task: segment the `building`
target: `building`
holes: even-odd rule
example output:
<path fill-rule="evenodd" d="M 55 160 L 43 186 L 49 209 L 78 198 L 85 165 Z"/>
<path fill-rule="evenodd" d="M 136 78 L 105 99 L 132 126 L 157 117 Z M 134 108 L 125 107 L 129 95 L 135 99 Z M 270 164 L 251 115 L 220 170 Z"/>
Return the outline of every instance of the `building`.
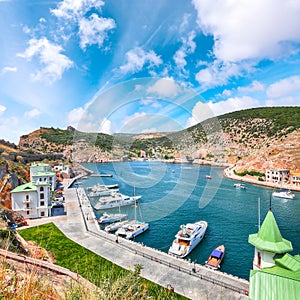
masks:
<path fill-rule="evenodd" d="M 300 170 L 294 170 L 296 171 L 291 171 L 290 174 L 290 181 L 292 185 L 296 186 L 300 186 Z"/>
<path fill-rule="evenodd" d="M 33 218 L 46 217 L 51 216 L 51 199 L 53 194 L 56 187 L 57 181 L 56 174 L 50 170 L 50 164 L 41 163 L 37 164 L 33 163 L 30 168 L 30 176 L 31 182 L 18 186 L 11 191 L 12 199 L 12 210 L 18 212 L 26 218 Z"/>
<path fill-rule="evenodd" d="M 21 214 L 25 218 L 33 218 L 46 217 L 51 216 L 51 195 L 50 184 L 46 182 L 42 182 L 36 181 L 38 182 L 31 182 L 21 185 L 17 187 L 11 192 L 12 198 L 12 210 L 17 212 Z"/>
<path fill-rule="evenodd" d="M 276 184 L 287 183 L 289 180 L 290 175 L 290 171 L 288 170 L 271 170 L 267 169 L 265 174 L 266 182 L 270 182 Z"/>
<path fill-rule="evenodd" d="M 283 238 L 281 234 L 274 216 L 271 210 L 269 210 L 258 233 L 249 235 L 248 242 L 255 247 L 253 263 L 253 270 L 250 271 L 249 300 L 279 300 L 283 299 L 294 300 L 299 299 L 300 291 L 300 256 L 298 255 L 292 256 L 286 253 L 293 250 L 291 242 Z"/>
<path fill-rule="evenodd" d="M 52 192 L 55 190 L 57 184 L 57 180 L 55 172 L 52 171 L 49 164 L 41 163 L 35 164 L 35 163 L 30 166 L 30 178 L 31 182 L 37 183 L 41 183 L 42 182 L 50 184 L 50 188 Z"/>

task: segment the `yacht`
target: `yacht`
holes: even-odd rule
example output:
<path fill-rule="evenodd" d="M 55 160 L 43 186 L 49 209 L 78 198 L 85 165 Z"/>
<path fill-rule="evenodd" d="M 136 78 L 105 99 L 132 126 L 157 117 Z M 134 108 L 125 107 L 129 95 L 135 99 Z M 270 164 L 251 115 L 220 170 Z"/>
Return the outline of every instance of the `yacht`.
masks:
<path fill-rule="evenodd" d="M 149 223 L 142 222 L 135 220 L 131 220 L 133 221 L 129 221 L 124 225 L 117 230 L 115 234 L 118 236 L 128 239 L 133 239 L 144 232 L 150 228 Z"/>
<path fill-rule="evenodd" d="M 200 222 L 193 223 L 189 223 L 185 225 L 180 225 L 180 229 L 176 235 L 175 234 L 175 239 L 172 244 L 170 248 L 168 253 L 172 255 L 177 257 L 182 258 L 188 255 L 199 243 L 203 238 L 205 234 L 208 225 L 206 221 L 198 221 Z"/>
<path fill-rule="evenodd" d="M 127 214 L 123 214 L 119 213 L 115 214 L 109 214 L 105 212 L 104 212 L 102 216 L 98 219 L 98 223 L 103 224 L 108 223 L 112 223 L 117 221 L 121 221 L 123 219 L 127 217 Z"/>
<path fill-rule="evenodd" d="M 104 229 L 106 232 L 111 233 L 116 231 L 124 225 L 125 225 L 130 221 L 126 220 L 125 221 L 121 221 L 117 222 L 107 225 Z"/>
<path fill-rule="evenodd" d="M 136 204 L 141 197 L 142 196 L 127 196 L 122 194 L 118 192 L 111 195 L 107 196 L 100 197 L 99 201 L 94 205 L 94 209 L 97 210 L 101 210 L 131 205 Z"/>
<path fill-rule="evenodd" d="M 87 189 L 92 191 L 87 195 L 90 197 L 96 197 L 109 196 L 115 193 L 119 192 L 118 185 L 99 185 L 99 184 Z"/>
<path fill-rule="evenodd" d="M 220 245 L 222 246 L 219 246 L 212 251 L 208 259 L 205 263 L 205 266 L 214 270 L 216 270 L 220 268 L 220 265 L 224 256 L 225 252 L 225 248 L 224 245 Z"/>
<path fill-rule="evenodd" d="M 295 195 L 289 190 L 281 190 L 277 192 L 273 192 L 272 195 L 273 197 L 280 198 L 290 199 L 294 199 Z"/>
<path fill-rule="evenodd" d="M 234 186 L 238 189 L 246 189 L 246 188 L 245 184 L 241 183 L 235 183 Z"/>

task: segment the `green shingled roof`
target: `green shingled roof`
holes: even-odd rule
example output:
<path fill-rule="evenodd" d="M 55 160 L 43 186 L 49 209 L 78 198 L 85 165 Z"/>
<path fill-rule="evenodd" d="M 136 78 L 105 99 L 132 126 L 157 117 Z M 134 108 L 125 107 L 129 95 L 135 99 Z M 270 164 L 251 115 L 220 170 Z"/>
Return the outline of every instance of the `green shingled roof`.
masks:
<path fill-rule="evenodd" d="M 288 252 L 293 250 L 291 242 L 283 238 L 282 237 L 276 221 L 271 209 L 267 214 L 261 227 L 258 233 L 249 235 L 248 242 L 253 245 L 258 249 L 267 251 L 275 253 L 283 253 Z"/>
<path fill-rule="evenodd" d="M 10 192 L 13 193 L 23 192 L 30 191 L 35 191 L 37 190 L 35 185 L 31 182 L 24 184 L 17 187 L 13 190 Z"/>
<path fill-rule="evenodd" d="M 278 266 L 286 269 L 292 271 L 296 271 L 300 271 L 300 266 L 300 262 L 297 258 L 297 256 L 294 257 L 289 254 L 285 254 L 282 258 L 276 259 L 275 260 L 276 265 L 278 265 Z M 299 272 L 299 276 L 300 274 L 300 272 Z M 300 281 L 300 278 L 299 279 Z"/>

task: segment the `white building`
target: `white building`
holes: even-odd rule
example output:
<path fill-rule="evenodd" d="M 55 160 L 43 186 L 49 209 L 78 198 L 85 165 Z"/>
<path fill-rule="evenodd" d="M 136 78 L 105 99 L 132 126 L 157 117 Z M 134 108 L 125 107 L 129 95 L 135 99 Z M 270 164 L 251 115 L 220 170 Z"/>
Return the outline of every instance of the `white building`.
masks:
<path fill-rule="evenodd" d="M 51 216 L 51 197 L 50 184 L 46 182 L 41 182 L 32 182 L 21 185 L 17 187 L 11 192 L 12 198 L 12 210 L 17 212 L 24 216 L 24 218 L 33 218 L 46 217 Z"/>
<path fill-rule="evenodd" d="M 54 191 L 56 187 L 57 181 L 56 175 L 55 172 L 51 171 L 50 164 L 40 163 L 38 164 L 32 164 L 30 168 L 30 178 L 31 182 L 36 183 L 34 184 L 42 183 L 42 182 L 50 184 L 50 187 L 51 191 Z"/>
<path fill-rule="evenodd" d="M 276 184 L 287 183 L 289 180 L 290 175 L 290 171 L 288 170 L 271 170 L 267 169 L 265 174 L 266 182 L 270 182 Z"/>
<path fill-rule="evenodd" d="M 12 198 L 12 210 L 18 212 L 26 218 L 33 218 L 46 217 L 51 216 L 51 207 L 52 205 L 51 200 L 54 189 L 55 190 L 57 182 L 56 174 L 50 170 L 50 164 L 41 163 L 37 164 L 32 164 L 30 168 L 30 176 L 31 182 L 21 185 L 17 187 L 11 192 Z"/>

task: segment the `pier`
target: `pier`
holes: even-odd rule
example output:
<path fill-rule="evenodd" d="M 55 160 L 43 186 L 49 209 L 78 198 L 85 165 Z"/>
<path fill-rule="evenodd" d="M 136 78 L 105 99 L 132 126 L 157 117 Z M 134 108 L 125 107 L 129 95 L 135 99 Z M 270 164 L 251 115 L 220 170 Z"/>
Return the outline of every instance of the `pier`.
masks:
<path fill-rule="evenodd" d="M 53 221 L 58 228 L 69 238 L 75 242 L 101 256 L 126 269 L 133 270 L 136 264 L 142 265 L 141 276 L 165 287 L 172 287 L 176 293 L 180 294 L 190 299 L 248 299 L 247 295 L 249 285 L 248 281 L 219 271 L 214 271 L 188 260 L 173 257 L 164 252 L 151 248 L 139 243 L 120 238 L 116 241 L 116 236 L 101 230 L 95 216 L 92 208 L 83 188 L 66 188 L 64 192 L 67 215 L 56 218 L 47 218 L 35 220 L 30 220 L 29 225 L 36 225 L 40 223 Z M 64 180 L 64 187 L 70 186 L 68 180 Z"/>

